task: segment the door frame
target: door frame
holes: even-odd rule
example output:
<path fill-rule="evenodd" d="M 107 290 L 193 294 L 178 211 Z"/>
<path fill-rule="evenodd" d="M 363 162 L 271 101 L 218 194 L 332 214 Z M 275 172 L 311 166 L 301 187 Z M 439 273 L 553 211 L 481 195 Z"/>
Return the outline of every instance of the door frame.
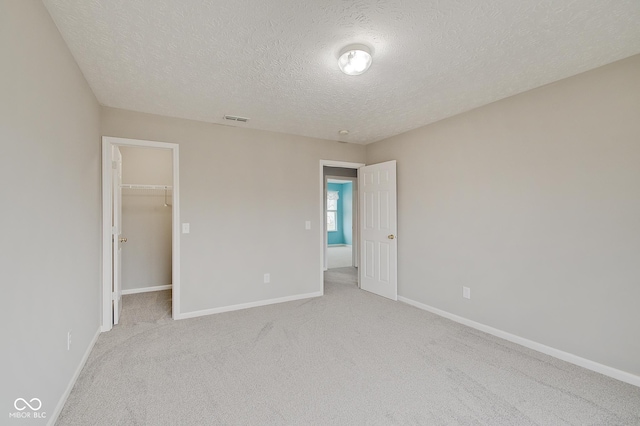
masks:
<path fill-rule="evenodd" d="M 113 326 L 112 305 L 112 255 L 111 251 L 112 237 L 111 225 L 112 221 L 112 146 L 123 146 L 168 149 L 172 152 L 173 205 L 172 210 L 172 319 L 180 316 L 180 220 L 179 175 L 179 144 L 151 141 L 102 136 L 102 254 L 101 331 L 105 332 L 111 330 Z"/>
<path fill-rule="evenodd" d="M 358 227 L 359 219 L 359 208 L 358 185 L 358 181 L 357 177 L 348 177 L 332 175 L 325 175 L 325 190 L 327 187 L 329 178 L 351 182 L 352 186 L 352 207 L 353 205 L 352 214 L 352 266 L 358 267 L 359 259 L 359 231 Z M 324 238 L 323 259 L 323 268 L 326 272 L 328 268 L 328 235 L 325 231 Z M 326 203 L 324 206 L 326 215 Z"/>
<path fill-rule="evenodd" d="M 122 296 L 122 228 L 123 220 L 122 215 L 123 211 L 122 206 L 122 154 L 119 146 L 112 144 L 110 150 L 111 156 L 112 182 L 110 187 L 112 195 L 110 198 L 112 205 L 111 209 L 112 215 L 110 223 L 112 226 L 111 251 L 112 255 L 112 290 L 113 326 L 117 325 L 121 314 Z"/>
<path fill-rule="evenodd" d="M 340 161 L 330 160 L 320 160 L 319 169 L 319 195 L 320 217 L 319 226 L 320 238 L 319 277 L 319 286 L 320 294 L 324 296 L 324 284 L 325 258 L 326 254 L 325 250 L 326 246 L 326 234 L 325 197 L 326 186 L 324 176 L 324 167 L 334 167 L 356 169 L 366 165 L 365 163 L 360 163 Z M 358 239 L 358 251 L 360 248 L 360 242 Z M 358 275 L 358 287 L 360 284 L 360 280 Z M 359 221 L 355 226 L 359 228 Z M 359 204 L 357 205 L 358 211 L 360 210 Z"/>

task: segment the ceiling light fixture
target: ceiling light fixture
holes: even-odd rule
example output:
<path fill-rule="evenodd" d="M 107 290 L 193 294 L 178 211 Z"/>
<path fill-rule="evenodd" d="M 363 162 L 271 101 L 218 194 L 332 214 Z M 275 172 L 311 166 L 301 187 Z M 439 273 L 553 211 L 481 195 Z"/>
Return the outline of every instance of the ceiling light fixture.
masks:
<path fill-rule="evenodd" d="M 341 52 L 338 60 L 338 64 L 342 72 L 348 75 L 359 75 L 368 70 L 372 62 L 372 58 L 370 50 L 367 46 L 359 44 L 346 46 Z"/>

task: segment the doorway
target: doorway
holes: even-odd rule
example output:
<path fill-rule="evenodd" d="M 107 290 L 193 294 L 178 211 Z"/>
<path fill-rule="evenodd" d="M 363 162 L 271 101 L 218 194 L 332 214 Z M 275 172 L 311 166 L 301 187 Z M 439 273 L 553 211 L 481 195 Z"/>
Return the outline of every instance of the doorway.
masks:
<path fill-rule="evenodd" d="M 122 159 L 121 203 L 122 209 L 122 234 L 125 238 L 126 243 L 121 244 L 121 281 L 122 295 L 121 314 L 118 319 L 114 314 L 114 324 L 130 325 L 140 322 L 152 322 L 171 317 L 171 227 L 173 196 L 172 167 L 172 154 L 170 150 L 161 148 L 118 146 Z"/>
<path fill-rule="evenodd" d="M 365 165 L 361 163 L 355 163 L 324 160 L 320 160 L 320 204 L 321 258 L 320 264 L 321 290 L 324 294 L 324 274 L 328 269 L 331 255 L 331 266 L 340 267 L 344 262 L 344 268 L 351 268 L 356 276 L 359 259 L 359 242 L 357 181 L 358 169 Z M 337 192 L 337 199 L 328 202 L 328 195 L 332 192 Z M 329 213 L 327 207 L 334 207 Z M 344 185 L 350 186 L 348 190 Z M 331 196 L 336 199 L 336 194 Z"/>
<path fill-rule="evenodd" d="M 180 283 L 179 219 L 178 145 L 159 142 L 103 137 L 103 282 L 102 331 L 107 331 L 119 322 L 122 309 L 122 296 L 144 300 L 150 297 L 128 296 L 141 293 L 154 294 L 163 294 L 165 310 L 169 310 L 174 319 L 179 312 Z M 165 296 L 170 292 L 170 300 Z"/>
<path fill-rule="evenodd" d="M 324 278 L 326 269 L 327 251 L 326 184 L 325 173 L 328 167 L 356 169 L 358 186 L 357 207 L 358 211 L 354 229 L 358 230 L 354 238 L 357 261 L 357 284 L 359 288 L 393 300 L 397 300 L 397 207 L 396 160 L 391 160 L 366 166 L 360 163 L 354 163 L 320 160 L 320 205 L 321 241 L 320 292 L 324 295 Z"/>

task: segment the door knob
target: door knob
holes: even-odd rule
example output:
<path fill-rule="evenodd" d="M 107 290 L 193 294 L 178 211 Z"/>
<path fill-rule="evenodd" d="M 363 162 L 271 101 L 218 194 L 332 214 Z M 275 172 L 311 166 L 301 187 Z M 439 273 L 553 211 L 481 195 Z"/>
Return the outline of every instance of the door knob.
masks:
<path fill-rule="evenodd" d="M 388 239 L 393 239 L 396 237 L 392 234 L 390 234 L 389 236 L 388 234 Z"/>
<path fill-rule="evenodd" d="M 120 243 L 126 243 L 128 241 L 127 238 L 123 238 L 125 237 L 119 239 Z"/>

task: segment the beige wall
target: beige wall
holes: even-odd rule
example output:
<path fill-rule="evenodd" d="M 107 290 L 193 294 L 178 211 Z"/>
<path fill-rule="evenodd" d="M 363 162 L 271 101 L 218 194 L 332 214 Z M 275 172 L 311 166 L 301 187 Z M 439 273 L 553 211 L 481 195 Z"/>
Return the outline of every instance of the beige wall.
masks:
<path fill-rule="evenodd" d="M 172 153 L 169 149 L 122 146 L 118 148 L 120 149 L 123 159 L 122 182 L 126 184 L 159 185 L 172 185 Z"/>
<path fill-rule="evenodd" d="M 398 276 L 399 295 L 517 335 L 633 374 L 640 375 L 640 186 L 640 56 L 636 56 L 368 146 L 367 163 L 374 163 L 392 159 L 398 160 L 399 261 Z M 462 286 L 471 287 L 471 300 L 462 299 Z"/>
<path fill-rule="evenodd" d="M 171 245 L 172 191 L 168 190 L 165 198 L 165 191 L 130 189 L 122 190 L 122 231 L 128 242 L 122 245 L 122 290 L 140 289 L 171 284 L 172 264 Z M 120 150 L 122 154 L 123 174 L 123 184 L 160 185 L 172 186 L 172 152 L 167 149 L 159 149 L 128 147 L 122 146 Z"/>
<path fill-rule="evenodd" d="M 190 223 L 192 233 L 181 235 L 181 313 L 189 312 L 320 291 L 320 175 L 319 159 L 364 162 L 366 147 L 283 134 L 164 117 L 109 108 L 102 108 L 102 134 L 110 136 L 178 143 L 180 147 L 180 192 L 181 222 Z M 271 284 L 263 284 L 263 273 L 271 273 Z M 305 230 L 305 220 L 311 220 L 312 230 Z"/>
<path fill-rule="evenodd" d="M 12 406 L 16 398 L 39 398 L 49 419 L 54 416 L 55 409 L 99 326 L 100 234 L 100 144 L 99 105 L 46 10 L 40 1 L 0 1 L 0 139 L 2 143 L 2 166 L 0 172 L 3 228 L 0 249 L 0 267 L 2 274 L 3 305 L 0 313 L 2 352 L 0 398 L 3 419 L 16 409 Z M 67 351 L 67 333 L 72 330 L 72 350 Z M 39 423 L 21 420 L 29 424 Z"/>

